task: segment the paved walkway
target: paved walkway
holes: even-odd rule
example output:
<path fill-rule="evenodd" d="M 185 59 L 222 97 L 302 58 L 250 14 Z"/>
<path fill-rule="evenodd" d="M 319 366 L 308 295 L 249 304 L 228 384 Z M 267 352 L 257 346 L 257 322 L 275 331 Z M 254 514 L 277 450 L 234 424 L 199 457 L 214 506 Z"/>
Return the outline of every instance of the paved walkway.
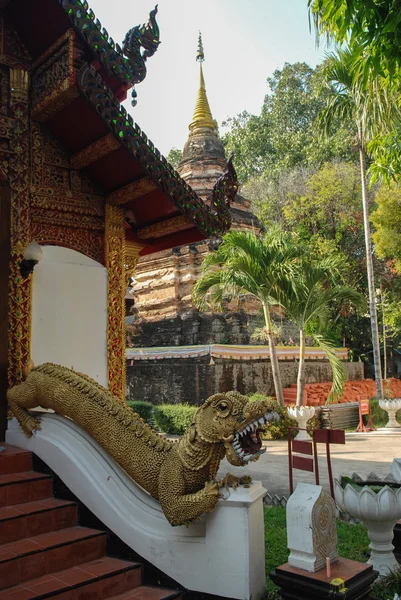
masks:
<path fill-rule="evenodd" d="M 331 449 L 333 477 L 338 477 L 342 475 L 351 475 L 355 472 L 362 476 L 375 472 L 380 478 L 387 475 L 393 458 L 401 458 L 401 429 L 399 432 L 389 433 L 346 434 L 346 445 L 331 445 Z M 266 452 L 260 459 L 246 467 L 232 467 L 225 459 L 222 463 L 219 472 L 219 477 L 223 477 L 228 472 L 238 475 L 251 475 L 254 480 L 260 480 L 271 495 L 289 496 L 288 469 L 288 447 L 286 441 L 265 441 Z M 325 448 L 324 444 L 318 444 L 320 482 L 329 493 L 329 487 L 327 475 L 327 463 L 325 457 Z M 294 470 L 294 486 L 299 481 L 315 483 L 314 474 L 302 471 Z"/>

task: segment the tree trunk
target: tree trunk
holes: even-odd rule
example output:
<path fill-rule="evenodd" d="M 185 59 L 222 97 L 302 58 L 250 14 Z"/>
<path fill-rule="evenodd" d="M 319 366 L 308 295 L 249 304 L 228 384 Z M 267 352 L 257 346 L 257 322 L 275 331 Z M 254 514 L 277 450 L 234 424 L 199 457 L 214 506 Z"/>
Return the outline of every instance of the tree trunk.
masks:
<path fill-rule="evenodd" d="M 369 307 L 371 326 L 374 366 L 377 394 L 377 399 L 383 399 L 380 350 L 380 346 L 378 330 L 377 311 L 376 307 L 375 288 L 372 255 L 372 249 L 368 205 L 366 177 L 365 152 L 361 141 L 359 149 L 361 174 L 362 192 L 362 199 L 364 226 L 366 257 L 367 275 L 369 295 Z M 360 140 L 362 139 L 360 129 L 359 131 Z"/>
<path fill-rule="evenodd" d="M 263 309 L 268 340 L 269 344 L 272 373 L 276 397 L 280 405 L 284 408 L 284 399 L 279 366 L 276 352 L 274 336 L 272 331 L 272 327 L 270 315 L 267 305 L 263 303 Z"/>
<path fill-rule="evenodd" d="M 297 386 L 296 407 L 303 406 L 304 400 L 305 378 L 305 333 L 303 329 L 300 329 L 300 346 L 299 363 L 297 381 Z"/>

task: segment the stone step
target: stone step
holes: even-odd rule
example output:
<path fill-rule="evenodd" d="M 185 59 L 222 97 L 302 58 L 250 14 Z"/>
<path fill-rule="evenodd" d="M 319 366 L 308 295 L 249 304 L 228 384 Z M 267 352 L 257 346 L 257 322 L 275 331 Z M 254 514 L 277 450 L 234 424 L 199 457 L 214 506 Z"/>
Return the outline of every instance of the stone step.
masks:
<path fill-rule="evenodd" d="M 183 600 L 183 592 L 142 585 L 142 568 L 139 564 L 105 556 L 107 536 L 105 532 L 77 526 L 77 505 L 73 502 L 57 499 L 52 496 L 52 476 L 32 471 L 32 454 L 18 448 L 5 444 L 0 446 L 0 600 L 23 600 L 53 598 L 61 600 L 101 600 L 109 598 L 116 600 Z"/>
<path fill-rule="evenodd" d="M 140 564 L 104 556 L 104 557 L 53 573 L 36 578 L 27 580 L 20 584 L 0 591 L 0 600 L 38 600 L 44 598 L 57 598 L 65 600 L 101 600 L 114 597 L 129 591 L 133 593 L 142 584 L 142 570 Z M 165 598 L 177 598 L 176 592 L 170 592 L 170 596 L 162 595 L 142 595 L 143 599 L 153 600 Z"/>
<path fill-rule="evenodd" d="M 174 591 L 166 589 L 147 586 L 140 586 L 136 588 L 123 593 L 116 596 L 112 596 L 109 600 L 182 600 L 184 597 L 184 593 L 180 591 Z"/>
<path fill-rule="evenodd" d="M 25 538 L 30 538 L 37 535 L 67 528 L 72 526 L 77 525 L 77 508 L 74 502 L 66 501 L 53 498 L 49 498 L 40 501 L 30 502 L 8 506 L 0 508 L 0 544 L 4 544 Z"/>
<path fill-rule="evenodd" d="M 7 444 L 0 444 L 0 475 L 23 472 L 32 470 L 32 453 L 26 450 Z"/>
<path fill-rule="evenodd" d="M 40 501 L 52 497 L 52 479 L 50 475 L 39 473 L 32 471 L 6 474 L 0 474 L 0 507 L 9 506 L 26 502 Z"/>
<path fill-rule="evenodd" d="M 76 526 L 58 531 L 47 533 L 5 544 L 0 547 L 0 590 L 20 584 L 25 581 L 53 573 L 61 569 L 71 568 L 80 564 L 101 558 L 106 553 L 106 533 L 97 530 Z"/>

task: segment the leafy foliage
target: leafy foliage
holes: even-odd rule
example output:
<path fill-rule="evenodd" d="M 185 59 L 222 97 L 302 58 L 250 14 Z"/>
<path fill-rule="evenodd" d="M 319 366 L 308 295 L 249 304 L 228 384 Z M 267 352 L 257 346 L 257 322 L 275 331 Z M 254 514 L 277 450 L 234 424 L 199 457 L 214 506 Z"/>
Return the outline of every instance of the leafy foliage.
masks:
<path fill-rule="evenodd" d="M 183 435 L 186 429 L 190 426 L 197 408 L 198 407 L 186 404 L 162 404 L 154 407 L 154 419 L 156 427 L 163 432 L 174 435 Z"/>
<path fill-rule="evenodd" d="M 287 439 L 288 431 L 289 427 L 297 427 L 298 425 L 297 421 L 289 416 L 286 408 L 281 407 L 279 403 L 275 399 L 256 392 L 248 398 L 252 401 L 267 399 L 274 403 L 274 409 L 281 419 L 277 423 L 274 421 L 269 421 L 265 428 L 265 432 L 262 437 L 266 440 L 274 440 Z M 309 432 L 320 427 L 319 417 L 315 416 L 307 421 L 307 428 Z M 297 434 L 294 431 L 294 436 Z"/>
<path fill-rule="evenodd" d="M 371 590 L 371 596 L 372 600 L 391 600 L 395 599 L 401 590 L 401 570 L 397 570 L 399 571 L 393 572 L 393 571 L 386 576 L 381 578 L 374 583 Z"/>
<path fill-rule="evenodd" d="M 127 401 L 127 405 L 134 411 L 140 415 L 140 416 L 146 423 L 151 424 L 153 421 L 153 412 L 154 406 L 152 403 L 144 401 L 139 401 L 133 400 L 135 401 Z"/>
<path fill-rule="evenodd" d="M 304 63 L 286 64 L 282 70 L 276 70 L 267 81 L 271 92 L 265 96 L 260 116 L 252 115 L 245 111 L 233 118 L 228 119 L 223 125 L 226 129 L 223 140 L 227 152 L 234 149 L 238 174 L 241 183 L 248 181 L 253 177 L 276 177 L 283 171 L 298 165 L 305 167 L 318 166 L 333 158 L 346 158 L 352 160 L 349 139 L 349 123 L 338 122 L 333 126 L 330 139 L 316 141 L 316 120 L 320 110 L 324 107 L 326 97 L 332 93 L 323 83 L 322 69 L 313 69 Z"/>
<path fill-rule="evenodd" d="M 183 155 L 182 151 L 174 147 L 169 151 L 169 152 L 166 158 L 167 158 L 168 162 L 171 163 L 174 168 L 177 169 L 182 159 L 182 155 Z"/>
<path fill-rule="evenodd" d="M 373 240 L 375 244 L 375 250 L 380 258 L 391 258 L 395 259 L 395 267 L 401 273 L 401 183 L 393 183 L 389 186 L 382 186 L 378 191 L 376 197 L 377 209 L 371 214 L 371 219 L 376 229 L 373 235 Z"/>
<path fill-rule="evenodd" d="M 341 44 L 345 42 L 358 49 L 364 61 L 358 66 L 365 71 L 373 70 L 377 75 L 387 72 L 392 76 L 396 76 L 400 66 L 399 59 L 401 52 L 401 33 L 400 4 L 398 0 L 372 0 L 368 2 L 364 0 L 354 0 L 350 2 L 346 0 L 308 0 L 308 6 L 318 34 L 326 34 Z"/>

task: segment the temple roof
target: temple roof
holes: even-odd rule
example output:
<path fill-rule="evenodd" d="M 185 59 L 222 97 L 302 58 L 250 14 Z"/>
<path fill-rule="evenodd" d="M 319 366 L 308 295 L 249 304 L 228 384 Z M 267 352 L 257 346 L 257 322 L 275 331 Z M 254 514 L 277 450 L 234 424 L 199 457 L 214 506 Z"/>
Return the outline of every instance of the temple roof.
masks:
<path fill-rule="evenodd" d="M 230 167 L 220 181 L 210 202 L 206 204 L 165 159 L 120 103 L 125 97 L 128 89 L 143 79 L 146 73 L 145 60 L 153 54 L 159 44 L 156 11 L 152 11 L 149 25 L 130 29 L 121 48 L 109 37 L 85 2 L 73 0 L 10 0 L 4 10 L 5 18 L 17 32 L 31 59 L 26 65 L 31 75 L 31 99 L 32 118 L 43 123 L 69 153 L 71 168 L 85 171 L 103 191 L 108 202 L 124 209 L 127 216 L 126 240 L 143 245 L 142 255 L 222 234 L 229 228 L 231 220 L 229 205 L 235 186 L 235 171 Z M 62 68 L 53 68 L 57 61 L 61 62 Z M 139 38 L 139 47 L 133 48 Z"/>

